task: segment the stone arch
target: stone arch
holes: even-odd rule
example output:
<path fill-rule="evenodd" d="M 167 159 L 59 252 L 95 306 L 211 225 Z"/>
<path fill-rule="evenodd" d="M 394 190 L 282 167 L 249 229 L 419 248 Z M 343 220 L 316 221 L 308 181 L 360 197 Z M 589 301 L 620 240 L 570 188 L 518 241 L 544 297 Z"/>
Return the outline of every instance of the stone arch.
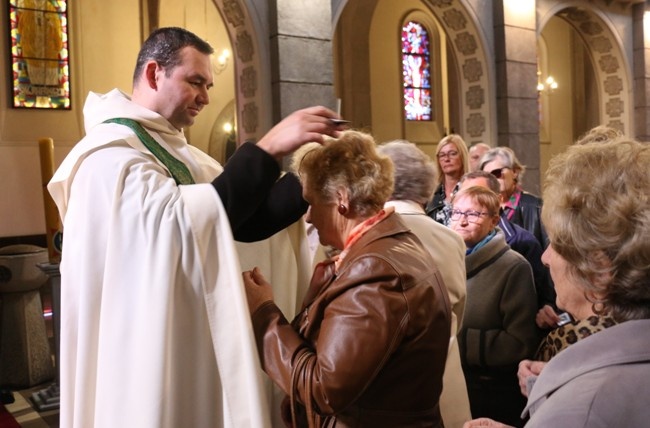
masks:
<path fill-rule="evenodd" d="M 262 30 L 260 13 L 249 0 L 213 0 L 225 23 L 233 48 L 233 53 L 235 72 L 235 95 L 237 139 L 238 144 L 248 140 L 257 140 L 270 126 L 270 88 L 263 76 L 268 76 L 270 72 L 270 61 L 268 57 L 269 48 L 266 35 Z"/>
<path fill-rule="evenodd" d="M 472 9 L 466 6 L 465 1 L 441 0 L 423 0 L 422 5 L 435 17 L 449 41 L 447 45 L 454 63 L 448 69 L 454 70 L 459 93 L 447 95 L 458 100 L 457 106 L 459 122 L 454 132 L 462 134 L 468 143 L 496 141 L 496 98 L 494 90 L 494 70 L 487 43 Z M 352 2 L 345 0 L 334 0 L 332 4 L 332 15 L 334 32 L 338 34 L 342 16 L 351 8 L 355 11 L 356 43 L 361 43 L 357 53 L 362 56 L 363 45 L 368 43 L 367 34 L 360 34 L 362 30 L 367 30 L 378 0 L 356 0 Z M 335 84 L 339 90 L 346 94 L 349 89 L 344 87 L 346 78 L 355 79 L 344 67 L 338 67 L 336 72 L 345 74 L 343 79 L 337 75 Z M 360 117 L 364 117 L 363 124 L 371 122 L 366 112 L 359 112 Z M 356 101 L 366 101 L 365 105 L 369 105 L 369 94 L 361 98 Z M 352 111 L 359 106 L 347 106 L 344 100 L 344 114 L 347 107 Z M 358 87 L 362 87 L 365 83 L 359 82 Z M 368 72 L 364 69 L 361 74 Z"/>
<path fill-rule="evenodd" d="M 449 46 L 451 48 L 457 71 L 459 96 L 460 101 L 459 108 L 461 120 L 459 133 L 463 136 L 468 144 L 480 142 L 489 143 L 496 140 L 496 96 L 494 92 L 494 74 L 493 63 L 488 54 L 487 43 L 472 9 L 465 5 L 465 1 L 441 0 L 425 0 L 440 23 L 450 41 Z"/>
<path fill-rule="evenodd" d="M 631 68 L 623 49 L 623 44 L 610 22 L 604 14 L 581 1 L 574 6 L 560 5 L 549 10 L 540 20 L 538 27 L 539 33 L 553 16 L 560 18 L 569 24 L 582 39 L 592 62 L 598 88 L 600 123 L 620 130 L 631 136 L 633 128 L 632 121 L 634 110 L 634 104 L 631 95 L 632 85 Z"/>

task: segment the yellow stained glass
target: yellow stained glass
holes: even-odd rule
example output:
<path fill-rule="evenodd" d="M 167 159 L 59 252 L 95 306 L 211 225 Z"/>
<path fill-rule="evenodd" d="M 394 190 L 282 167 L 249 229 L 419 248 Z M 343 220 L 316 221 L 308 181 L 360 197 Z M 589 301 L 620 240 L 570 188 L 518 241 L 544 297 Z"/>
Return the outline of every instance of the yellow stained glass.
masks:
<path fill-rule="evenodd" d="M 67 31 L 67 0 L 10 0 L 10 24 L 13 83 L 13 107 L 21 108 L 70 109 L 69 63 L 69 55 Z"/>

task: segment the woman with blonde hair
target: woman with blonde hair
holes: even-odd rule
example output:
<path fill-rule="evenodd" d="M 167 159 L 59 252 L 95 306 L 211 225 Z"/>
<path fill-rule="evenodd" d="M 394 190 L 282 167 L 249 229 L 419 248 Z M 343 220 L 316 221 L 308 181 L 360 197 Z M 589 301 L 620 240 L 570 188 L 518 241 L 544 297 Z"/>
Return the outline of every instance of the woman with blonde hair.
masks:
<path fill-rule="evenodd" d="M 459 134 L 450 134 L 441 139 L 436 148 L 436 164 L 438 168 L 438 173 L 437 180 L 438 186 L 431 200 L 425 209 L 427 214 L 436 221 L 446 226 L 450 224 L 449 216 L 451 200 L 454 194 L 458 191 L 460 179 L 465 173 L 469 171 L 469 154 L 467 146 L 465 142 Z"/>
<path fill-rule="evenodd" d="M 316 266 L 300 312 L 290 324 L 274 302 L 271 287 L 257 269 L 243 274 L 254 329 L 263 368 L 273 381 L 285 391 L 284 418 L 288 426 L 442 427 L 439 400 L 450 335 L 450 306 L 444 283 L 428 251 L 393 210 L 383 206 L 393 192 L 393 165 L 389 158 L 378 154 L 373 136 L 355 131 L 346 131 L 337 139 L 328 139 L 325 143 L 306 146 L 294 155 L 294 167 L 303 186 L 303 196 L 310 205 L 305 219 L 317 229 L 321 244 L 335 247 L 341 253 Z"/>

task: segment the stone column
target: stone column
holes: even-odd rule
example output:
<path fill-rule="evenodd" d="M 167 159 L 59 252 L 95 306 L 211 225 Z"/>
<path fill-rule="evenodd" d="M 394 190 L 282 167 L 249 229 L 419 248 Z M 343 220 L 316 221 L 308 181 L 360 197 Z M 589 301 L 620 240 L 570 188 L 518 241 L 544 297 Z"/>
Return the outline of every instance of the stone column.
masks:
<path fill-rule="evenodd" d="M 536 8 L 534 0 L 495 0 L 493 3 L 494 9 L 495 61 L 496 65 L 498 141 L 498 145 L 512 148 L 519 159 L 527 168 L 524 186 L 526 191 L 540 195 L 540 164 L 538 102 L 536 87 L 537 77 Z"/>
<path fill-rule="evenodd" d="M 333 72 L 331 0 L 272 0 L 269 5 L 270 9 L 271 56 L 273 104 L 273 120 L 277 122 L 295 110 L 314 105 L 322 105 L 334 109 L 336 105 L 333 83 Z"/>
<path fill-rule="evenodd" d="M 644 24 L 644 17 L 646 13 L 650 13 L 650 6 L 647 1 L 633 6 L 633 55 L 634 93 L 635 117 L 634 137 L 642 141 L 650 141 L 650 34 Z"/>

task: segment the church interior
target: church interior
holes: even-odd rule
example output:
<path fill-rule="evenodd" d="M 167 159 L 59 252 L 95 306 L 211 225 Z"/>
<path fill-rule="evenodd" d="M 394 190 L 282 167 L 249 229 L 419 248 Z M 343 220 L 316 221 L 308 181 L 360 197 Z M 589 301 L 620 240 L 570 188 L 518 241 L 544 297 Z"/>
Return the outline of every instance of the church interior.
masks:
<path fill-rule="evenodd" d="M 55 264 L 58 257 L 51 241 L 56 233 L 56 219 L 49 210 L 44 181 L 84 135 L 83 108 L 88 92 L 105 93 L 116 87 L 130 93 L 137 52 L 152 29 L 168 26 L 184 27 L 208 41 L 214 49 L 214 83 L 209 102 L 193 126 L 184 130 L 188 141 L 223 164 L 240 143 L 256 140 L 290 112 L 312 105 L 322 105 L 339 112 L 352 128 L 371 132 L 379 142 L 400 139 L 411 141 L 432 157 L 441 138 L 449 134 L 460 134 L 469 146 L 478 143 L 512 148 L 527 169 L 524 189 L 539 195 L 549 160 L 596 125 L 606 125 L 642 142 L 650 139 L 650 3 L 642 0 L 142 0 L 126 0 L 10 0 L 1 13 L 0 74 L 4 87 L 0 94 L 0 303 L 0 389 L 14 392 L 17 402 L 5 405 L 23 427 L 58 427 L 56 406 L 38 411 L 29 397 L 56 384 L 56 291 L 57 273 L 32 267 Z M 404 49 L 407 32 L 416 30 L 426 45 L 422 55 L 413 58 Z M 24 255 L 24 283 L 12 288 L 10 263 Z M 41 14 L 35 29 L 20 23 L 28 13 Z M 414 68 L 421 72 L 407 83 L 404 77 Z M 28 51 L 31 32 L 34 36 L 35 51 Z M 25 71 L 42 68 L 41 76 Z M 412 106 L 427 107 L 422 113 Z"/>

